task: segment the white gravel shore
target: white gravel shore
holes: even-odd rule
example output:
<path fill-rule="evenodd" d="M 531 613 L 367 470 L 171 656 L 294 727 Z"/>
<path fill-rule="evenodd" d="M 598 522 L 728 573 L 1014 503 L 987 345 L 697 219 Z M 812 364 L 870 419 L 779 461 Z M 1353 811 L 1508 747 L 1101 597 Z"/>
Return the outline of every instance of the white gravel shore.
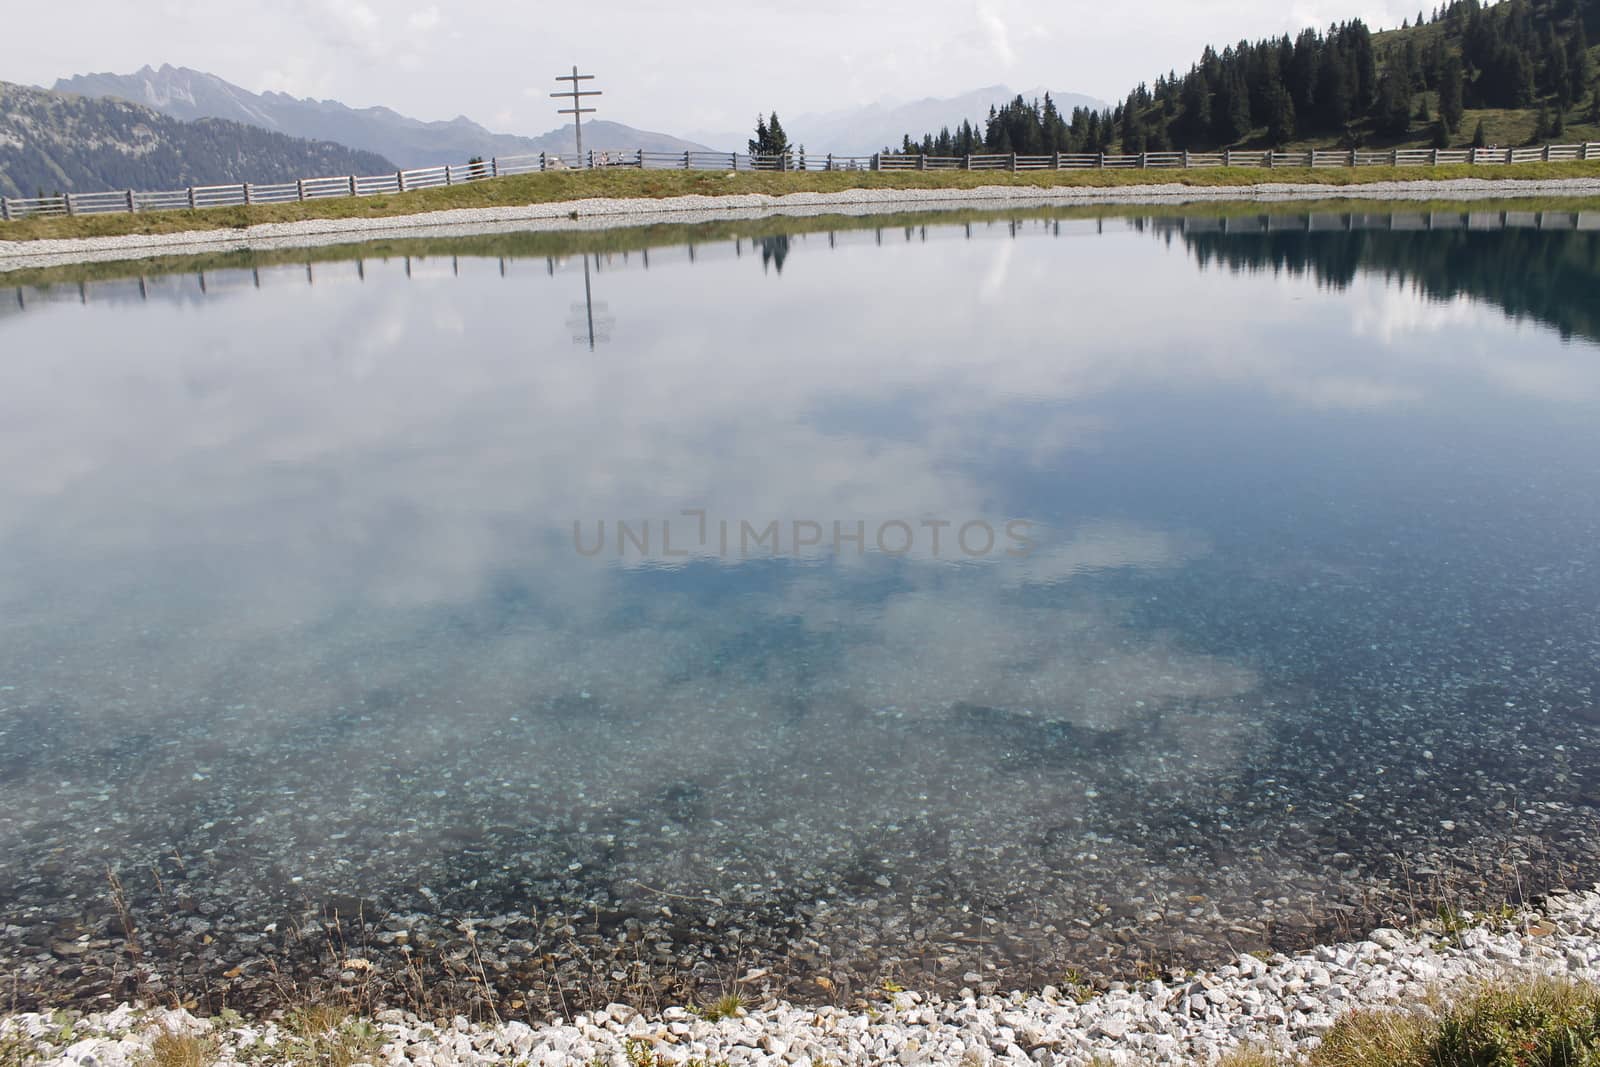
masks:
<path fill-rule="evenodd" d="M 630 1048 L 672 1064 L 782 1065 L 959 1064 L 975 1067 L 1086 1064 L 1092 1060 L 1144 1064 L 1206 1063 L 1243 1044 L 1270 1046 L 1288 1054 L 1313 1048 L 1338 1015 L 1355 1007 L 1406 1006 L 1471 987 L 1473 981 L 1512 975 L 1553 975 L 1600 979 L 1600 891 L 1555 896 L 1538 912 L 1522 915 L 1506 929 L 1473 927 L 1450 938 L 1380 929 L 1364 941 L 1326 946 L 1292 957 L 1240 955 L 1233 964 L 1177 982 L 1153 981 L 1100 994 L 1079 1003 L 1067 989 L 938 1000 L 907 992 L 884 993 L 881 1006 L 866 1012 L 767 1001 L 730 1020 L 710 1021 L 678 1007 L 651 1018 L 619 1004 L 560 1025 L 472 1025 L 466 1019 L 426 1020 L 393 1009 L 377 1014 L 372 1063 L 394 1066 L 514 1063 L 537 1067 L 595 1063 L 627 1067 Z M 0 1050 L 28 1048 L 42 1063 L 88 1067 L 130 1067 L 148 1056 L 152 1041 L 164 1026 L 203 1037 L 219 1064 L 281 1062 L 294 1056 L 294 1039 L 276 1023 L 196 1018 L 183 1011 L 125 1006 L 69 1021 L 63 1016 L 20 1014 L 0 1019 Z"/>
<path fill-rule="evenodd" d="M 1461 200 L 1542 196 L 1600 196 L 1600 178 L 1535 181 L 1472 178 L 1340 185 L 1309 183 L 1265 183 L 1247 186 L 1192 186 L 1173 182 L 1111 187 L 1059 187 L 989 186 L 972 189 L 859 189 L 832 193 L 750 194 L 659 198 L 597 198 L 513 207 L 457 209 L 375 219 L 323 219 L 261 224 L 245 228 L 148 235 L 0 242 L 0 271 L 171 254 L 305 247 L 379 238 L 460 236 L 501 231 L 564 231 L 755 218 L 767 215 L 869 214 L 925 209 L 1113 204 L 1176 204 L 1206 201 L 1384 200 L 1391 201 L 1434 199 Z"/>

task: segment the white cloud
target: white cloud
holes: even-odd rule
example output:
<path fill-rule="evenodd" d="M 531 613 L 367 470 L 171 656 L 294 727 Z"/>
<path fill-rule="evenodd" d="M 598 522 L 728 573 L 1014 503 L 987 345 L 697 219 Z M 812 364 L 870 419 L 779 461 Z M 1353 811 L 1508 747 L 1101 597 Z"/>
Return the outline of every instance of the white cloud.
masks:
<path fill-rule="evenodd" d="M 414 31 L 425 32 L 431 31 L 440 26 L 443 20 L 442 14 L 437 6 L 431 5 L 429 7 L 412 12 L 407 19 L 408 26 Z"/>
<path fill-rule="evenodd" d="M 1010 67 L 1016 63 L 1016 54 L 1011 45 L 1010 36 L 1005 20 L 988 4 L 980 3 L 977 8 L 977 15 L 989 47 L 997 61 L 1004 67 Z"/>

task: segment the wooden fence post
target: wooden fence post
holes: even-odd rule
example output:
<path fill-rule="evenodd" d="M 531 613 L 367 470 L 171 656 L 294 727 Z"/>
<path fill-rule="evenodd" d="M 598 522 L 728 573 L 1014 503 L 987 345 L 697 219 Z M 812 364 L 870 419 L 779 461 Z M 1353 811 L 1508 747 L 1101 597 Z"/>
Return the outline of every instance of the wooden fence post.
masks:
<path fill-rule="evenodd" d="M 187 197 L 188 207 L 192 210 L 196 208 L 196 196 L 194 187 L 190 186 L 187 190 Z"/>
<path fill-rule="evenodd" d="M 827 153 L 825 169 L 830 172 L 834 169 L 833 162 L 833 153 Z"/>
<path fill-rule="evenodd" d="M 491 157 L 491 177 L 497 178 L 499 177 L 498 168 L 498 162 L 497 157 Z M 642 164 L 642 154 L 641 156 L 641 166 Z"/>
<path fill-rule="evenodd" d="M 971 170 L 971 163 L 972 157 L 970 152 L 964 155 L 963 160 L 963 169 L 969 171 Z"/>
<path fill-rule="evenodd" d="M 444 167 L 445 183 L 448 187 L 453 184 L 452 167 L 447 163 Z"/>
<path fill-rule="evenodd" d="M 1438 148 L 1432 148 L 1430 156 L 1430 166 L 1438 166 Z"/>
<path fill-rule="evenodd" d="M 1225 148 L 1223 153 L 1224 159 L 1224 167 L 1232 167 L 1231 154 L 1231 148 Z M 1187 150 L 1185 156 L 1187 166 Z"/>
<path fill-rule="evenodd" d="M 1189 170 L 1190 166 L 1189 150 L 1185 149 L 1182 152 L 1182 167 Z"/>
<path fill-rule="evenodd" d="M 406 192 L 406 183 L 404 169 L 396 172 L 398 191 L 402 193 Z"/>
<path fill-rule="evenodd" d="M 0 221 L 10 221 L 11 217 L 11 213 L 9 203 L 9 198 L 4 197 L 0 197 Z"/>
<path fill-rule="evenodd" d="M 546 170 L 546 160 L 545 153 L 541 152 L 539 156 L 539 170 L 542 172 Z"/>
<path fill-rule="evenodd" d="M 738 156 L 737 152 L 730 153 L 730 169 L 737 171 L 738 167 Z"/>
<path fill-rule="evenodd" d="M 926 170 L 926 157 L 923 153 L 918 153 L 917 158 L 918 162 L 916 168 L 920 171 Z"/>
<path fill-rule="evenodd" d="M 1548 142 L 1543 146 L 1542 155 L 1542 161 L 1548 162 L 1550 158 L 1550 146 Z"/>
<path fill-rule="evenodd" d="M 683 169 L 690 169 L 690 153 L 687 149 L 683 155 Z"/>
<path fill-rule="evenodd" d="M 587 155 L 585 169 L 594 169 L 594 149 L 589 149 Z"/>
<path fill-rule="evenodd" d="M 871 157 L 870 168 L 872 171 L 876 171 L 880 170 L 880 158 L 878 153 L 873 153 Z"/>
<path fill-rule="evenodd" d="M 296 181 L 297 191 L 297 200 L 302 201 L 306 200 L 305 193 L 305 187 L 303 178 Z"/>
<path fill-rule="evenodd" d="M 1015 172 L 1017 168 L 1016 162 L 1017 160 L 1017 154 L 1013 152 L 1009 154 L 1008 161 L 1008 170 Z"/>
<path fill-rule="evenodd" d="M 358 185 L 356 176 L 352 175 L 349 178 L 348 188 L 349 188 L 349 196 L 354 197 L 358 195 Z"/>
<path fill-rule="evenodd" d="M 247 206 L 253 204 L 253 191 L 250 183 L 247 182 L 242 184 L 242 189 L 244 202 Z"/>
<path fill-rule="evenodd" d="M 1141 151 L 1138 155 L 1138 167 L 1141 169 L 1145 169 L 1147 165 L 1147 154 Z"/>
<path fill-rule="evenodd" d="M 1097 156 L 1095 165 L 1097 169 L 1103 169 L 1105 165 L 1105 154 L 1103 151 L 1096 154 Z"/>
<path fill-rule="evenodd" d="M 126 209 L 128 213 L 135 213 L 135 195 L 132 189 L 126 190 Z"/>
<path fill-rule="evenodd" d="M 69 192 L 63 195 L 63 200 L 65 207 L 65 212 L 69 217 L 75 214 L 74 206 L 72 200 L 72 194 Z"/>

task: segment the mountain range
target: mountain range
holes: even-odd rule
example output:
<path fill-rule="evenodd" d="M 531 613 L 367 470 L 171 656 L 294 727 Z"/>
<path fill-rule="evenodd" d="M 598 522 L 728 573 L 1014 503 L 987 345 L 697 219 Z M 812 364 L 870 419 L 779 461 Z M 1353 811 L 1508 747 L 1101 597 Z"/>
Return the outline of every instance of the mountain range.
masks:
<path fill-rule="evenodd" d="M 381 155 L 328 142 L 301 139 L 236 122 L 208 118 L 188 123 L 123 100 L 89 98 L 0 82 L 0 195 L 15 197 L 122 189 L 159 190 L 214 183 L 287 181 L 306 176 L 386 173 L 396 165 Z"/>
<path fill-rule="evenodd" d="M 133 101 L 181 120 L 217 117 L 297 137 L 325 140 L 380 154 L 406 168 L 467 161 L 471 158 L 575 151 L 574 129 L 570 124 L 534 138 L 493 132 L 463 116 L 446 121 L 423 121 L 384 107 L 353 108 L 337 101 L 300 98 L 277 92 L 254 93 L 212 74 L 164 64 L 159 69 L 146 66 L 131 74 L 94 73 L 58 79 L 56 91 Z M 584 149 L 663 151 L 703 150 L 705 146 L 670 135 L 641 130 L 605 119 L 584 122 Z"/>
<path fill-rule="evenodd" d="M 1027 101 L 1042 100 L 1048 90 L 1041 88 L 1018 91 L 1003 85 L 992 85 L 951 97 L 930 97 L 908 102 L 888 100 L 830 112 L 780 116 L 791 144 L 807 146 L 808 152 L 865 155 L 890 147 L 898 148 L 908 131 L 937 130 L 943 125 L 959 125 L 964 118 L 981 127 L 991 108 L 1004 106 L 1020 95 Z M 742 148 L 751 135 L 751 130 L 740 131 L 693 131 L 688 135 L 723 149 Z M 1081 93 L 1049 91 L 1058 109 L 1068 114 L 1077 106 L 1101 111 L 1110 105 Z"/>

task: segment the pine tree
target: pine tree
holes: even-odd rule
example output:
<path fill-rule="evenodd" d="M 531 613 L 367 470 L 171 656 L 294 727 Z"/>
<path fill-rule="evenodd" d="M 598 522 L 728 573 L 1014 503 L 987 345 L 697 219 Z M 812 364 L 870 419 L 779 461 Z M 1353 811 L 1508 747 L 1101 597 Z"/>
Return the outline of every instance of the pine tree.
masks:
<path fill-rule="evenodd" d="M 789 141 L 780 123 L 778 114 L 774 111 L 771 115 L 768 125 L 768 132 L 770 140 L 770 150 L 772 154 L 783 154 L 789 150 Z"/>
<path fill-rule="evenodd" d="M 1274 146 L 1281 146 L 1294 139 L 1296 128 L 1296 114 L 1293 100 L 1288 90 L 1280 86 L 1273 94 L 1270 105 L 1268 124 L 1268 137 Z"/>
<path fill-rule="evenodd" d="M 1433 123 L 1433 132 L 1432 147 L 1440 149 L 1446 149 L 1450 147 L 1450 133 L 1442 120 Z"/>
<path fill-rule="evenodd" d="M 1351 116 L 1351 79 L 1346 59 L 1336 45 L 1332 45 L 1326 51 L 1320 64 L 1316 89 L 1316 102 L 1321 123 L 1325 129 L 1343 131 Z"/>
<path fill-rule="evenodd" d="M 1442 120 L 1451 132 L 1458 130 L 1463 119 L 1464 105 L 1464 72 L 1461 58 L 1452 54 L 1445 62 L 1440 76 L 1439 103 L 1439 113 Z"/>
<path fill-rule="evenodd" d="M 1476 148 L 1482 148 L 1486 147 L 1486 133 L 1483 120 L 1480 119 L 1477 123 L 1471 143 L 1471 147 Z"/>
<path fill-rule="evenodd" d="M 1541 104 L 1537 114 L 1535 127 L 1529 143 L 1536 144 L 1547 140 L 1552 136 L 1550 111 L 1547 105 Z"/>
<path fill-rule="evenodd" d="M 1426 93 L 1419 94 L 1419 101 L 1416 113 L 1416 120 L 1420 123 L 1424 125 L 1428 124 L 1432 122 L 1432 116 L 1429 107 Z"/>
<path fill-rule="evenodd" d="M 767 146 L 770 142 L 770 136 L 764 115 L 758 115 L 755 137 L 747 142 L 749 154 L 753 156 L 765 153 Z"/>
<path fill-rule="evenodd" d="M 1179 115 L 1174 124 L 1174 133 L 1179 143 L 1185 146 L 1194 147 L 1206 144 L 1210 138 L 1211 116 L 1210 91 L 1203 74 L 1195 68 L 1185 77 L 1180 92 Z"/>
<path fill-rule="evenodd" d="M 1229 144 L 1240 141 L 1248 136 L 1252 128 L 1248 90 L 1241 70 L 1236 65 L 1231 72 L 1225 76 L 1218 90 L 1216 105 L 1213 114 L 1215 125 L 1213 136 L 1218 143 Z"/>
<path fill-rule="evenodd" d="M 1576 25 L 1568 44 L 1568 54 L 1569 67 L 1575 93 L 1579 93 L 1594 80 L 1594 64 L 1588 50 L 1589 44 L 1581 14 L 1575 21 Z"/>
<path fill-rule="evenodd" d="M 1377 129 L 1383 134 L 1398 137 L 1408 133 L 1412 112 L 1409 89 L 1400 77 L 1388 76 L 1383 79 L 1377 105 Z"/>

